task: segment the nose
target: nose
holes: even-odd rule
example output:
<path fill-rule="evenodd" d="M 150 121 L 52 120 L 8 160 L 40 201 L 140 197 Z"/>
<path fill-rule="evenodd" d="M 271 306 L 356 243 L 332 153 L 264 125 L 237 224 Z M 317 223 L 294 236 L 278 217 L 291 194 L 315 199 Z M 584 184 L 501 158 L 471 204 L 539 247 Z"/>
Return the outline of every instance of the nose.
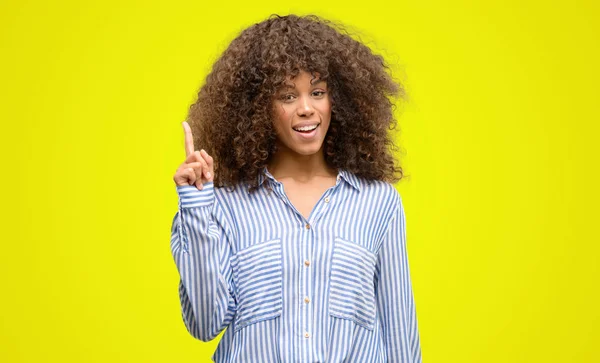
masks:
<path fill-rule="evenodd" d="M 309 97 L 301 97 L 299 102 L 298 105 L 297 112 L 298 116 L 302 117 L 304 116 L 309 117 L 313 115 L 314 111 L 314 110 L 313 106 Z"/>

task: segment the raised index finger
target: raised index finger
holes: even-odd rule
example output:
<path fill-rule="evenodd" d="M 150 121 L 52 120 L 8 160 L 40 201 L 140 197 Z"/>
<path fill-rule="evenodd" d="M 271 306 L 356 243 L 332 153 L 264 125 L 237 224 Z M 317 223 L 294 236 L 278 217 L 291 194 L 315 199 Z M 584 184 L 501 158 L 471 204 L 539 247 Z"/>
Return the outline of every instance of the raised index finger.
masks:
<path fill-rule="evenodd" d="M 187 122 L 182 122 L 185 134 L 185 143 L 186 157 L 193 153 L 194 152 L 193 137 L 191 129 Z"/>

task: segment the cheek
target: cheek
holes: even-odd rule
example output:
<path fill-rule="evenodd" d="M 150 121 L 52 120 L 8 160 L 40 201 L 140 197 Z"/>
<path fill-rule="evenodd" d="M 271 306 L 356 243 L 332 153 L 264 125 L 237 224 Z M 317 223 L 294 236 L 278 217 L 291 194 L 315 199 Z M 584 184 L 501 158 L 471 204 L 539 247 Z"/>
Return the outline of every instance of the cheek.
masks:
<path fill-rule="evenodd" d="M 321 106 L 320 104 L 319 110 L 322 115 L 326 117 L 329 117 L 331 113 L 331 103 L 329 102 L 324 102 Z"/>
<path fill-rule="evenodd" d="M 275 121 L 277 125 L 282 126 L 286 123 L 289 118 L 290 112 L 282 105 L 280 105 L 275 107 L 274 112 Z"/>
<path fill-rule="evenodd" d="M 282 105 L 277 105 L 273 107 L 273 126 L 275 131 L 277 135 L 281 135 L 284 133 L 285 125 L 286 125 L 287 113 L 285 109 Z"/>

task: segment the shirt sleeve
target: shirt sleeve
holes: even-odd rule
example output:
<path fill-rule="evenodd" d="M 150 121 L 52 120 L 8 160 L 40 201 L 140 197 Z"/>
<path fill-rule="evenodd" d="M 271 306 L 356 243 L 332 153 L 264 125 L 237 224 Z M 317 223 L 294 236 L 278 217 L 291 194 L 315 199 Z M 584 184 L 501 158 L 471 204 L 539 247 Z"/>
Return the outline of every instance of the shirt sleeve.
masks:
<path fill-rule="evenodd" d="M 422 362 L 420 343 L 415 304 L 411 282 L 406 244 L 405 216 L 401 196 L 396 192 L 393 197 L 396 198 L 395 209 L 378 254 L 376 266 L 376 300 L 382 323 L 382 333 L 386 351 L 389 362 L 418 363 Z"/>
<path fill-rule="evenodd" d="M 230 266 L 231 248 L 230 242 L 231 231 L 228 227 L 223 216 L 215 205 L 214 186 L 212 182 L 204 184 L 202 191 L 193 186 L 176 186 L 179 200 L 179 208 L 172 222 L 171 237 L 171 251 L 180 276 L 179 291 L 183 321 L 189 333 L 199 340 L 209 341 L 215 338 L 232 320 L 235 315 L 236 305 L 232 285 L 232 275 Z"/>

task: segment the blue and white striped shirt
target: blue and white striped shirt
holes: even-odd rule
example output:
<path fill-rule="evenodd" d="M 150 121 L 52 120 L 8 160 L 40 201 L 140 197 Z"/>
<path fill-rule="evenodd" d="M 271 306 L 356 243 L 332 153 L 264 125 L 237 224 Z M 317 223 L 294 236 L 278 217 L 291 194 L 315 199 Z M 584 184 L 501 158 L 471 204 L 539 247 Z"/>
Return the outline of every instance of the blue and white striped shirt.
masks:
<path fill-rule="evenodd" d="M 421 349 L 406 247 L 405 218 L 401 197 L 389 182 L 369 181 L 344 170 L 339 171 L 336 183 L 323 194 L 307 219 L 298 212 L 286 196 L 283 186 L 264 168 L 258 178 L 259 188 L 251 194 L 242 183 L 232 191 L 206 183 L 201 191 L 194 186 L 176 186 L 180 207 L 173 220 L 170 247 L 180 276 L 179 291 L 183 321 L 190 334 L 201 341 L 213 340 L 223 329 L 227 328 L 211 358 L 216 362 L 390 362 L 414 363 L 421 362 Z"/>

